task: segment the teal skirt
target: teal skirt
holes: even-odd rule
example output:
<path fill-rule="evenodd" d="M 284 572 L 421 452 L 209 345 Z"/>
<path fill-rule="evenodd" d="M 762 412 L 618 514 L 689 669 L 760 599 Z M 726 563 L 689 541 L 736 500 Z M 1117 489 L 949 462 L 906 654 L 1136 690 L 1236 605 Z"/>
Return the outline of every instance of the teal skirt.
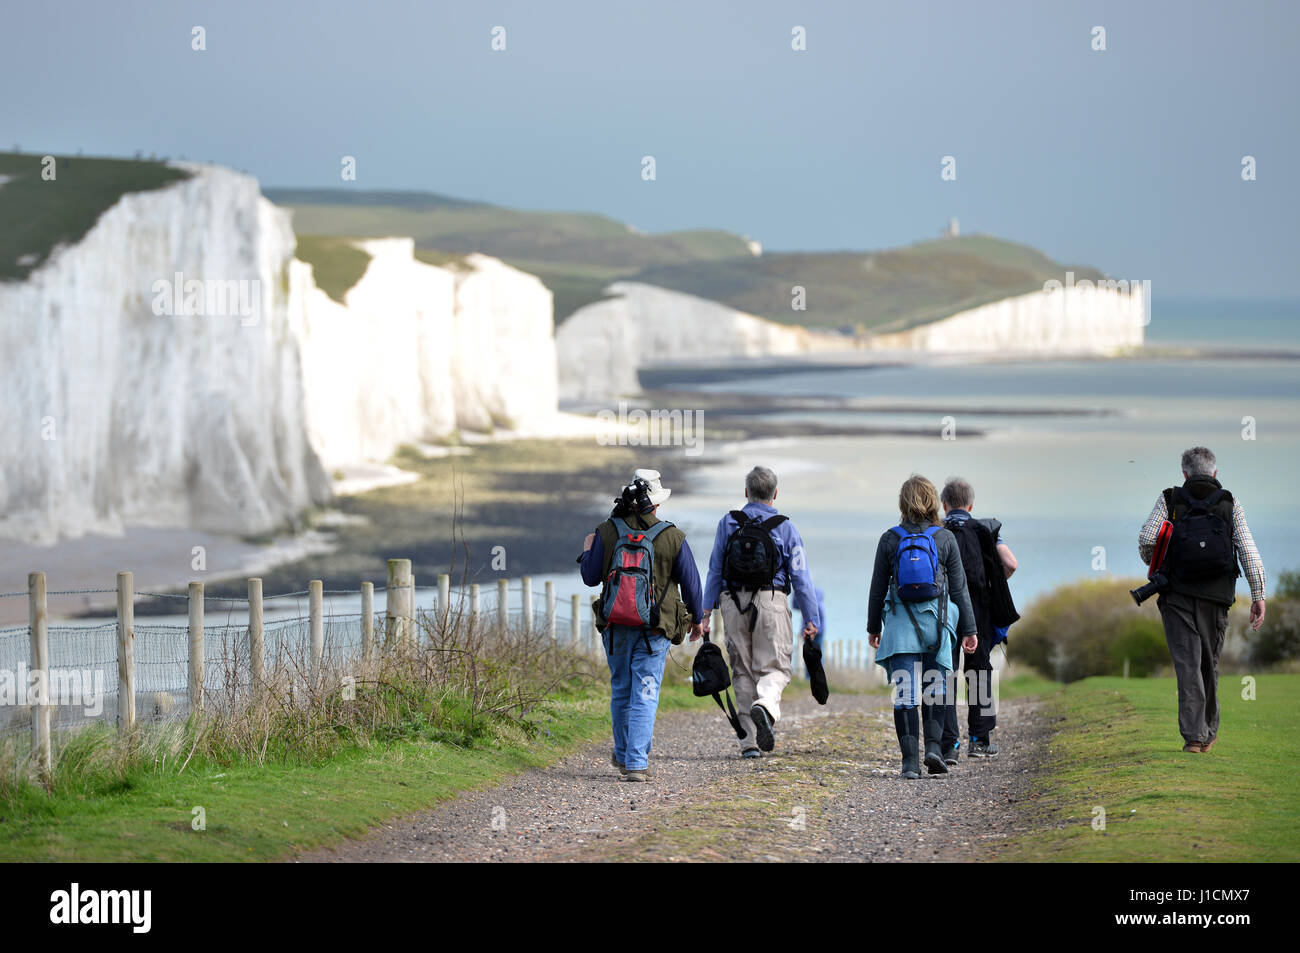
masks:
<path fill-rule="evenodd" d="M 953 651 L 957 643 L 956 628 L 959 615 L 956 605 L 949 600 L 946 617 L 941 632 L 939 622 L 939 598 L 905 604 L 891 597 L 885 601 L 881 641 L 875 657 L 876 663 L 888 670 L 887 659 L 893 655 L 934 653 L 938 665 L 945 670 L 951 670 Z M 916 625 L 908 615 L 907 608 L 911 609 Z M 918 625 L 925 642 L 917 633 Z"/>

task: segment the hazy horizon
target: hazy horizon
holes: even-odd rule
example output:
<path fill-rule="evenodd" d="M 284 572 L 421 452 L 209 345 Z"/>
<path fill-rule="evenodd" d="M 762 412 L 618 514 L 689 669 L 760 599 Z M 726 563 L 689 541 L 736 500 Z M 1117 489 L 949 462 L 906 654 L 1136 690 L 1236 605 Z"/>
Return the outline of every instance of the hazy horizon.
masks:
<path fill-rule="evenodd" d="M 1112 275 L 1152 281 L 1154 298 L 1290 300 L 1300 295 L 1294 252 L 1300 188 L 1286 166 L 1300 145 L 1295 57 L 1300 8 L 1282 3 L 1212 4 L 1006 3 L 991 11 L 940 1 L 899 8 L 823 2 L 792 7 L 774 0 L 697 6 L 677 0 L 627 10 L 581 0 L 543 9 L 516 2 L 434 8 L 387 0 L 365 5 L 231 2 L 215 10 L 199 3 L 132 0 L 109 7 L 77 0 L 54 7 L 14 7 L 0 39 L 0 76 L 17 91 L 0 106 L 0 125 L 24 152 L 184 157 L 247 170 L 266 187 L 423 191 L 514 208 L 598 213 L 651 233 L 711 227 L 744 234 L 773 252 L 883 249 L 932 238 L 955 216 L 966 233 L 984 233 L 1034 246 L 1060 262 L 1092 265 Z M 341 158 L 357 157 L 357 181 L 339 180 Z M 956 157 L 956 181 L 940 180 L 941 159 Z M 1256 159 L 1258 180 L 1242 181 L 1241 160 Z M 641 180 L 644 155 L 656 157 L 656 180 Z M 794 26 L 806 28 L 806 50 L 790 49 Z M 1106 51 L 1092 50 L 1094 26 L 1106 28 Z M 506 50 L 490 49 L 495 26 L 505 26 Z M 206 50 L 190 49 L 195 25 L 205 28 Z"/>

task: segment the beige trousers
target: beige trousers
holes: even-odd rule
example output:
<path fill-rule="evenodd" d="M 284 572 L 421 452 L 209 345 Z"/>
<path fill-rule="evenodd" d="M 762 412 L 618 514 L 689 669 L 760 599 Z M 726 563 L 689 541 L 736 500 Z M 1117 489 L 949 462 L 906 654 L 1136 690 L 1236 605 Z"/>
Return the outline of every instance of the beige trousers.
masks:
<path fill-rule="evenodd" d="M 726 647 L 732 672 L 733 685 L 740 721 L 748 736 L 739 742 L 741 749 L 755 746 L 755 732 L 749 709 L 755 704 L 762 704 L 775 723 L 779 719 L 781 694 L 791 679 L 791 660 L 793 641 L 792 617 L 786 594 L 780 591 L 762 591 L 755 593 L 737 593 L 741 608 L 748 609 L 752 598 L 757 608 L 751 630 L 750 613 L 739 611 L 729 592 L 723 592 L 719 599 L 723 620 Z"/>

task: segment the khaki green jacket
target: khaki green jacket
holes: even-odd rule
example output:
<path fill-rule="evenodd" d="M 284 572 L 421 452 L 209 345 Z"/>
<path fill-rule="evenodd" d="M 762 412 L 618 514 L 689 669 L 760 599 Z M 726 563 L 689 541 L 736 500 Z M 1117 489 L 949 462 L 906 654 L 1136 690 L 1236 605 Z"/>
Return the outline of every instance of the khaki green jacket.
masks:
<path fill-rule="evenodd" d="M 685 539 L 685 533 L 676 526 L 670 526 L 655 537 L 653 553 L 653 582 L 655 596 L 664 593 L 660 607 L 661 632 L 675 644 L 680 644 L 689 632 L 690 624 L 689 612 L 682 601 L 678 585 L 671 581 L 672 568 Z M 600 524 L 597 530 L 603 546 L 604 558 L 601 577 L 608 578 L 614 551 L 618 541 L 618 534 L 611 519 Z M 661 522 L 655 515 L 631 516 L 625 520 L 630 527 L 644 529 Z M 605 621 L 600 613 L 600 598 L 599 593 L 592 601 L 593 613 L 598 627 L 604 629 Z"/>

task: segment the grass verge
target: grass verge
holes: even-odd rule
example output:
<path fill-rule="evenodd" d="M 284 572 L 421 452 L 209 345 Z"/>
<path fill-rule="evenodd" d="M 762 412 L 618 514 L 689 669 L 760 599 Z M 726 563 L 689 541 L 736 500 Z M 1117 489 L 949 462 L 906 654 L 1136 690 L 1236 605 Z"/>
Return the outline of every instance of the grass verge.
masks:
<path fill-rule="evenodd" d="M 423 810 L 465 791 L 493 785 L 516 773 L 545 766 L 609 735 L 608 695 L 599 684 L 590 683 L 557 691 L 528 714 L 535 733 L 499 732 L 467 744 L 421 737 L 418 732 L 387 742 L 344 746 L 325 758 L 255 763 L 249 759 L 194 757 L 183 771 L 139 762 L 124 772 L 70 769 L 50 793 L 34 785 L 0 789 L 0 861 L 154 862 L 267 861 L 290 859 L 297 852 L 339 842 L 399 816 Z M 687 686 L 665 683 L 660 710 L 700 706 Z M 87 735 L 82 747 L 93 748 L 96 739 Z M 195 829 L 201 808 L 202 829 Z"/>
<path fill-rule="evenodd" d="M 1074 683 L 1044 700 L 1059 725 L 1049 745 L 1044 774 L 1036 786 L 1034 832 L 1011 839 L 997 851 L 1000 860 L 1029 861 L 1179 862 L 1192 861 L 1300 861 L 1300 788 L 1295 783 L 1295 765 L 1300 748 L 1292 726 L 1300 697 L 1300 675 L 1262 675 L 1255 678 L 1255 699 L 1244 699 L 1241 678 L 1227 675 L 1220 681 L 1221 740 L 1205 755 L 1184 754 L 1177 726 L 1176 682 L 1172 679 L 1093 678 Z M 1105 829 L 1094 829 L 1097 807 L 1105 810 Z"/>

